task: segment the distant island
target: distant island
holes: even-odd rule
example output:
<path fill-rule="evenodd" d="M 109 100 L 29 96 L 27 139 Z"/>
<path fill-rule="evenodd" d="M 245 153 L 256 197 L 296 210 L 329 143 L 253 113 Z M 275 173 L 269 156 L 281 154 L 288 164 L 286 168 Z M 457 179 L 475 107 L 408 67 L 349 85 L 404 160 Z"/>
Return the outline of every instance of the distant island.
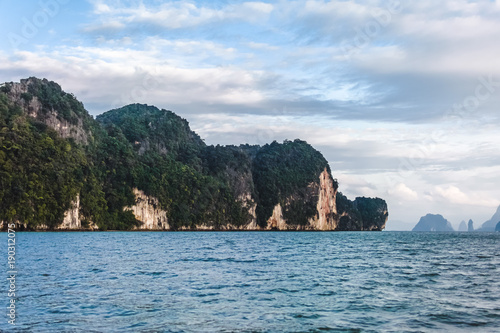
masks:
<path fill-rule="evenodd" d="M 454 231 L 454 230 L 450 222 L 441 215 L 437 214 L 428 214 L 425 216 L 421 217 L 419 221 L 411 231 Z M 483 223 L 481 227 L 477 229 L 474 228 L 474 223 L 470 218 L 467 224 L 464 220 L 459 224 L 458 231 L 479 232 L 485 232 L 500 231 L 500 205 L 492 218 L 487 221 Z"/>
<path fill-rule="evenodd" d="M 474 231 L 474 223 L 472 219 L 469 219 L 467 225 L 465 221 L 461 221 L 460 225 L 459 226 L 458 231 L 465 231 L 470 232 Z"/>
<path fill-rule="evenodd" d="M 337 180 L 333 178 L 328 163 L 321 153 L 304 141 L 296 140 L 263 145 L 217 146 L 207 145 L 189 126 L 188 122 L 172 112 L 141 104 L 134 104 L 106 112 L 94 119 L 74 96 L 63 91 L 57 83 L 44 79 L 30 78 L 0 85 L 0 220 L 3 230 L 10 223 L 15 223 L 20 230 L 344 230 L 380 231 L 384 229 L 388 216 L 387 204 L 383 199 L 359 197 L 352 201 L 339 192 Z"/>
<path fill-rule="evenodd" d="M 477 231 L 495 231 L 496 229 L 497 224 L 500 222 L 500 206 L 499 206 L 493 216 L 488 221 L 484 222 L 481 226 Z"/>
<path fill-rule="evenodd" d="M 437 214 L 428 214 L 425 216 L 421 217 L 419 221 L 412 231 L 443 231 L 441 232 L 450 231 L 454 231 L 454 230 L 450 222 L 441 215 Z"/>

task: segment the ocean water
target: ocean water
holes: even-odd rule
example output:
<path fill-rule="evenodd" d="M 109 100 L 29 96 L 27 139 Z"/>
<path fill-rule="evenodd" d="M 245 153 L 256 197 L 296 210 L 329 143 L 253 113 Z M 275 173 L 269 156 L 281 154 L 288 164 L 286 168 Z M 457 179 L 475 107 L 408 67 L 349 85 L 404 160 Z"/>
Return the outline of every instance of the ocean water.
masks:
<path fill-rule="evenodd" d="M 0 326 L 2 332 L 331 332 L 500 332 L 500 233 L 330 232 L 103 232 L 41 233 L 17 233 L 16 327 L 8 325 L 6 316 L 2 316 Z M 7 281 L 1 288 L 2 307 L 7 308 Z M 7 234 L 1 233 L 2 250 L 6 253 Z"/>

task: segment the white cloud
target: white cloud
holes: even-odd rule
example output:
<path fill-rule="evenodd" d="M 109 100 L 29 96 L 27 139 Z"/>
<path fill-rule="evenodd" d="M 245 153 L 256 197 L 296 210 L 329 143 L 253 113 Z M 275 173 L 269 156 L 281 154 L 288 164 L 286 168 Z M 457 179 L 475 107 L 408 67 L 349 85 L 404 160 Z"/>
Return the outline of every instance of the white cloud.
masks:
<path fill-rule="evenodd" d="M 447 186 L 436 186 L 434 190 L 434 197 L 438 196 L 447 201 L 453 204 L 462 205 L 476 206 L 491 207 L 496 207 L 500 204 L 500 200 L 493 198 L 489 197 L 485 197 L 478 193 L 467 194 L 463 192 L 457 187 L 453 185 Z"/>
<path fill-rule="evenodd" d="M 479 220 L 492 215 L 491 208 L 499 203 L 498 175 L 500 171 L 499 124 L 498 107 L 500 100 L 499 87 L 476 109 L 459 115 L 458 119 L 441 119 L 453 105 L 474 96 L 479 77 L 492 75 L 495 81 L 500 80 L 500 47 L 496 35 L 500 28 L 498 2 L 454 0 L 401 2 L 401 7 L 347 59 L 341 43 L 355 41 L 359 33 L 377 23 L 376 10 L 387 10 L 389 2 L 378 0 L 354 1 L 300 1 L 232 3 L 228 2 L 144 1 L 94 0 L 93 13 L 82 13 L 89 21 L 57 28 L 57 20 L 51 21 L 58 38 L 16 53 L 5 48 L 0 53 L 0 75 L 7 81 L 32 76 L 46 77 L 60 83 L 66 91 L 76 94 L 94 114 L 129 103 L 146 103 L 173 110 L 189 120 L 195 129 L 210 143 L 236 144 L 246 142 L 263 144 L 269 141 L 300 138 L 306 140 L 321 151 L 329 161 L 343 191 L 351 197 L 362 195 L 387 197 L 391 218 L 413 221 L 430 212 L 441 212 L 449 218 Z M 410 172 L 401 173 L 402 161 L 410 161 Z"/>
<path fill-rule="evenodd" d="M 418 199 L 418 195 L 416 191 L 413 190 L 403 183 L 398 183 L 395 187 L 388 190 L 388 194 L 398 198 L 400 200 L 413 201 Z"/>
<path fill-rule="evenodd" d="M 169 29 L 176 29 L 193 27 L 210 23 L 231 20 L 239 20 L 249 22 L 255 22 L 267 18 L 273 9 L 273 5 L 262 2 L 246 2 L 239 4 L 228 5 L 221 9 L 215 9 L 207 7 L 197 6 L 196 4 L 188 2 L 170 2 L 161 4 L 160 6 L 152 7 L 147 6 L 142 3 L 136 6 L 115 5 L 113 8 L 101 2 L 94 3 L 94 13 L 100 16 L 100 20 L 91 24 L 86 27 L 86 31 L 91 31 L 108 30 L 109 26 L 108 23 L 110 19 L 115 22 L 119 21 L 123 27 L 135 24 L 153 25 Z"/>

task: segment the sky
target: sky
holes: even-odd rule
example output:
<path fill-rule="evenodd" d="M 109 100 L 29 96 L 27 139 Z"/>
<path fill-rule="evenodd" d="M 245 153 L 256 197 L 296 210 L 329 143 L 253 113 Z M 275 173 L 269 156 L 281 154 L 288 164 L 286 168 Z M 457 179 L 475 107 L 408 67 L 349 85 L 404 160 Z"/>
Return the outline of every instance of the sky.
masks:
<path fill-rule="evenodd" d="M 389 207 L 387 230 L 410 230 L 424 214 L 441 214 L 457 228 L 461 220 L 473 219 L 477 227 L 492 216 L 500 204 L 500 42 L 500 1 L 396 1 L 321 1 L 146 1 L 97 0 L 81 1 L 57 0 L 0 0 L 0 82 L 15 81 L 32 76 L 57 81 L 66 92 L 73 93 L 93 116 L 132 103 L 144 103 L 173 111 L 190 122 L 191 127 L 209 144 L 261 144 L 299 138 L 306 141 L 323 153 L 339 183 L 339 190 L 352 199 L 362 196 L 385 198 Z"/>

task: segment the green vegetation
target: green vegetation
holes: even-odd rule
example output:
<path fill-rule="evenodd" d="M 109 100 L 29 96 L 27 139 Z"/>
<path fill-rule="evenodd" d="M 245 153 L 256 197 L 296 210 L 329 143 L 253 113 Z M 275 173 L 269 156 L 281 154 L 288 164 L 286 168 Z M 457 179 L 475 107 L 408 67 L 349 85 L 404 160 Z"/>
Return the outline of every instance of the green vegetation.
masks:
<path fill-rule="evenodd" d="M 375 198 L 357 197 L 354 202 L 357 209 L 360 215 L 363 225 L 363 230 L 371 230 L 370 229 L 382 230 L 382 226 L 384 226 L 386 221 L 388 217 L 387 205 L 385 201 L 379 198 Z"/>
<path fill-rule="evenodd" d="M 358 197 L 353 201 L 351 201 L 341 193 L 339 191 L 336 198 L 337 211 L 340 216 L 338 230 L 346 231 L 349 230 L 382 230 L 384 227 L 388 216 L 387 205 L 383 199 L 377 198 Z"/>
<path fill-rule="evenodd" d="M 276 204 L 281 204 L 284 218 L 292 225 L 305 225 L 316 213 L 318 177 L 325 168 L 330 172 L 327 162 L 321 154 L 303 140 L 285 141 L 282 145 L 276 142 L 263 146 L 207 146 L 197 134 L 190 130 L 188 122 L 172 112 L 147 105 L 135 104 L 109 111 L 93 119 L 73 95 L 65 93 L 57 83 L 32 78 L 21 81 L 22 91 L 11 82 L 0 87 L 0 221 L 22 223 L 30 230 L 39 227 L 56 228 L 63 220 L 64 214 L 79 197 L 80 215 L 84 226 L 97 225 L 100 230 L 129 230 L 140 223 L 126 207 L 135 205 L 133 189 L 137 188 L 158 199 L 159 208 L 166 210 L 170 228 L 177 229 L 203 224 L 219 228 L 229 225 L 242 226 L 252 221 L 248 209 L 256 204 L 257 223 L 264 227 Z M 381 223 L 370 214 L 381 209 L 381 203 L 362 198 L 353 203 L 340 194 L 337 198 L 338 211 L 347 212 L 340 223 L 346 228 L 363 228 L 363 223 Z M 78 133 L 72 138 L 64 138 L 45 124 L 52 124 L 56 118 L 75 126 Z"/>
<path fill-rule="evenodd" d="M 0 220 L 9 221 L 22 221 L 30 226 L 44 225 L 50 228 L 56 226 L 63 220 L 65 210 L 69 209 L 71 200 L 76 197 L 83 185 L 83 175 L 81 171 L 86 163 L 85 154 L 76 145 L 73 141 L 61 139 L 55 132 L 42 123 L 26 118 L 19 107 L 10 106 L 4 93 L 0 95 Z"/>
<path fill-rule="evenodd" d="M 116 165 L 118 178 L 110 180 L 107 186 L 111 187 L 115 184 L 123 184 L 123 190 L 115 198 L 125 198 L 126 191 L 130 186 L 139 188 L 149 195 L 158 198 L 161 208 L 168 212 L 169 223 L 172 228 L 193 227 L 198 224 L 209 223 L 217 227 L 228 224 L 241 225 L 249 222 L 250 217 L 248 213 L 236 199 L 236 195 L 231 190 L 230 183 L 226 178 L 226 173 L 216 168 L 215 162 L 226 161 L 228 167 L 235 164 L 224 158 L 229 150 L 206 146 L 196 133 L 190 131 L 188 122 L 169 111 L 146 105 L 135 104 L 104 113 L 97 118 L 111 137 L 116 138 L 119 143 L 126 142 L 127 152 L 118 156 L 116 161 L 105 160 L 105 166 Z M 117 156 L 112 153 L 118 149 L 114 147 L 109 151 L 105 151 L 103 156 Z M 122 207 L 132 204 L 124 201 L 116 204 Z"/>

